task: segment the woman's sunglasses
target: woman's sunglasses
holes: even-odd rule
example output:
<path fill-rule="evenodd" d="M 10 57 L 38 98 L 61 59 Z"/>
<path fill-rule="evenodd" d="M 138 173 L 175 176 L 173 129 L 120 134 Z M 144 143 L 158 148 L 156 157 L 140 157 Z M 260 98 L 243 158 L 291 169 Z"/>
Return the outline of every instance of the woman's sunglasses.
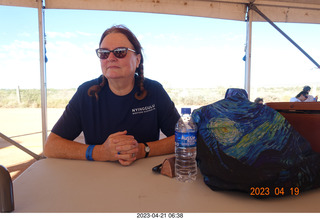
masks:
<path fill-rule="evenodd" d="M 101 59 L 107 59 L 112 51 L 112 53 L 113 53 L 116 58 L 124 58 L 127 54 L 128 49 L 129 51 L 136 52 L 136 51 L 129 48 L 123 47 L 118 47 L 113 50 L 103 49 L 105 48 L 100 48 L 96 49 L 97 56 Z"/>

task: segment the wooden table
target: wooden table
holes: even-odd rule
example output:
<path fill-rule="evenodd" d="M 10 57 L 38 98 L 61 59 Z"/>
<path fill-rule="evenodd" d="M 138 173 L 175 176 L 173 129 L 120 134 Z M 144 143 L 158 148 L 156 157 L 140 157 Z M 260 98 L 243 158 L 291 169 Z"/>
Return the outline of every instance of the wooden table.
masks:
<path fill-rule="evenodd" d="M 196 181 L 192 183 L 182 183 L 173 178 L 151 172 L 153 167 L 161 163 L 167 156 L 161 156 L 138 160 L 130 166 L 125 167 L 115 162 L 96 162 L 48 158 L 38 161 L 31 166 L 13 182 L 14 192 L 15 212 L 123 212 L 150 212 L 154 213 L 167 212 L 202 212 L 207 213 L 230 212 L 320 212 L 320 189 L 313 190 L 296 196 L 290 196 L 278 198 L 257 199 L 246 194 L 234 192 L 219 192 L 213 191 L 204 184 L 201 174 L 199 173 Z"/>

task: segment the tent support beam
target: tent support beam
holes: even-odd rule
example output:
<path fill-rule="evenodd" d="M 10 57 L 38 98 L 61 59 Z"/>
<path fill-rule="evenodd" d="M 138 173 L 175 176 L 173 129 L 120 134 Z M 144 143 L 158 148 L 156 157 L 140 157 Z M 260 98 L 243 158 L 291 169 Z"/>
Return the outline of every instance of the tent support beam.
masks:
<path fill-rule="evenodd" d="M 277 26 L 265 15 L 252 3 L 250 3 L 248 7 L 256 12 L 270 24 L 277 30 L 287 39 L 295 46 L 311 61 L 315 64 L 317 68 L 320 68 L 320 65 L 307 53 L 296 43 L 286 34 Z"/>
<path fill-rule="evenodd" d="M 245 56 L 245 82 L 244 87 L 247 92 L 248 96 L 249 100 L 250 99 L 251 75 L 251 55 L 252 37 L 252 12 L 249 7 L 247 7 L 246 20 L 247 24 L 246 31 L 246 37 Z"/>
<path fill-rule="evenodd" d="M 46 69 L 46 65 L 45 44 L 45 33 L 44 12 L 44 5 L 43 0 L 39 0 L 38 3 L 38 10 L 39 30 L 39 40 L 40 60 L 40 74 L 41 94 L 41 106 L 42 126 L 42 135 L 43 149 L 47 138 L 47 90 Z"/>

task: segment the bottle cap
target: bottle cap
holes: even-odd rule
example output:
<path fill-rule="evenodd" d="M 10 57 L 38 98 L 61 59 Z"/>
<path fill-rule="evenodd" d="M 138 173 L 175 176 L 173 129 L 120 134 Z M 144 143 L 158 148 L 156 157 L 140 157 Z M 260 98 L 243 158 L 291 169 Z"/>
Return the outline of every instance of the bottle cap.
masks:
<path fill-rule="evenodd" d="M 191 108 L 181 108 L 181 114 L 191 114 Z"/>

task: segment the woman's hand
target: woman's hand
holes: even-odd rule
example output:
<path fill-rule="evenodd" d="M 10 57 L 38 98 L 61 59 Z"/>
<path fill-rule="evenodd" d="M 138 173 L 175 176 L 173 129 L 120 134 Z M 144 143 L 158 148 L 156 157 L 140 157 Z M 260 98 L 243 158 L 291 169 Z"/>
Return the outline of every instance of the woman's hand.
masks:
<path fill-rule="evenodd" d="M 101 155 L 105 154 L 105 160 L 111 161 L 115 161 L 117 160 L 123 165 L 129 165 L 137 159 L 138 147 L 138 143 L 134 138 L 133 136 L 129 135 L 127 135 L 127 131 L 121 131 L 123 132 L 118 132 L 110 135 L 107 139 L 101 146 L 102 153 Z"/>

